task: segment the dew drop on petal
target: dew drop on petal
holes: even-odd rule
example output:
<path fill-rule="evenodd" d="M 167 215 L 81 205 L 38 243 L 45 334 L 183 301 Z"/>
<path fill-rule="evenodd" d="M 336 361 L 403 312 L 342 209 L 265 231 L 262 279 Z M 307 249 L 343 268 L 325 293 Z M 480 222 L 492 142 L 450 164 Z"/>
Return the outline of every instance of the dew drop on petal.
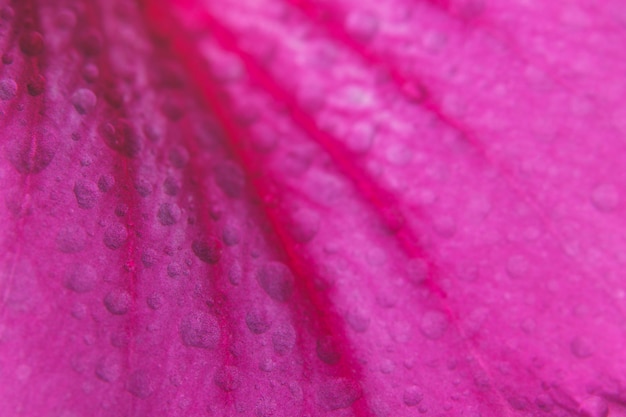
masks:
<path fill-rule="evenodd" d="M 377 33 L 379 25 L 379 20 L 374 14 L 364 11 L 353 11 L 347 17 L 345 23 L 345 29 L 350 35 L 363 42 L 371 40 Z"/>
<path fill-rule="evenodd" d="M 370 324 L 370 318 L 360 311 L 354 310 L 349 312 L 346 316 L 346 320 L 349 325 L 354 331 L 358 333 L 362 333 L 366 332 L 369 328 Z"/>
<path fill-rule="evenodd" d="M 141 150 L 141 141 L 139 136 L 131 124 L 125 120 L 121 119 L 113 122 L 105 122 L 100 125 L 99 132 L 103 140 L 108 147 L 130 158 L 133 158 L 137 156 Z"/>
<path fill-rule="evenodd" d="M 116 289 L 111 291 L 105 296 L 104 300 L 104 304 L 106 308 L 111 314 L 116 315 L 122 315 L 126 314 L 129 310 L 131 305 L 132 300 L 131 296 L 127 291 L 120 289 Z"/>
<path fill-rule="evenodd" d="M 116 250 L 122 247 L 125 243 L 128 237 L 128 232 L 125 226 L 119 223 L 114 223 L 108 227 L 104 233 L 103 242 L 108 249 Z"/>
<path fill-rule="evenodd" d="M 0 100 L 7 101 L 12 99 L 16 97 L 17 93 L 18 86 L 16 82 L 12 79 L 4 79 L 0 81 Z"/>
<path fill-rule="evenodd" d="M 87 237 L 86 231 L 81 227 L 77 225 L 71 225 L 66 227 L 65 227 L 58 232 L 55 242 L 58 250 L 63 253 L 76 253 L 80 252 L 85 248 Z"/>
<path fill-rule="evenodd" d="M 328 365 L 334 365 L 338 363 L 341 357 L 340 353 L 339 353 L 334 344 L 333 340 L 329 337 L 322 337 L 317 340 L 316 347 L 316 351 L 318 358 Z"/>
<path fill-rule="evenodd" d="M 593 206 L 600 212 L 610 212 L 615 210 L 619 206 L 621 197 L 618 188 L 612 184 L 598 184 L 593 190 L 590 197 L 590 200 Z"/>
<path fill-rule="evenodd" d="M 264 291 L 273 299 L 280 302 L 287 302 L 291 297 L 293 292 L 294 278 L 289 268 L 284 264 L 280 262 L 269 262 L 257 269 L 256 277 L 259 284 Z"/>
<path fill-rule="evenodd" d="M 117 356 L 113 355 L 109 355 L 102 358 L 98 360 L 96 364 L 95 373 L 98 378 L 102 381 L 112 383 L 118 380 L 121 376 L 123 370 L 121 360 Z"/>
<path fill-rule="evenodd" d="M 181 209 L 176 204 L 172 203 L 163 203 L 159 208 L 157 215 L 159 222 L 164 226 L 170 226 L 176 224 L 180 220 L 181 216 Z"/>
<path fill-rule="evenodd" d="M 90 209 L 94 207 L 97 203 L 98 193 L 98 186 L 94 182 L 87 180 L 80 180 L 75 183 L 73 190 L 75 196 L 79 207 L 83 209 Z"/>
<path fill-rule="evenodd" d="M 145 370 L 137 370 L 130 374 L 127 382 L 126 389 L 133 395 L 138 398 L 143 399 L 150 397 L 153 393 L 155 389 L 154 382 L 149 373 Z"/>
<path fill-rule="evenodd" d="M 513 255 L 507 260 L 506 269 L 507 272 L 510 277 L 515 279 L 522 278 L 528 271 L 529 267 L 529 263 L 526 257 L 519 255 Z"/>
<path fill-rule="evenodd" d="M 234 198 L 240 197 L 245 186 L 245 178 L 243 172 L 239 166 L 231 162 L 224 162 L 215 167 L 215 181 L 219 188 L 228 196 Z"/>
<path fill-rule="evenodd" d="M 233 366 L 225 366 L 218 369 L 215 374 L 213 380 L 216 385 L 221 389 L 226 392 L 230 392 L 235 390 L 239 387 L 241 382 L 238 369 Z"/>
<path fill-rule="evenodd" d="M 141 260 L 143 264 L 146 268 L 149 268 L 155 265 L 158 259 L 158 253 L 153 249 L 147 249 L 142 253 Z"/>
<path fill-rule="evenodd" d="M 206 313 L 199 311 L 195 311 L 185 316 L 180 323 L 179 330 L 180 336 L 182 341 L 185 346 L 207 349 L 215 349 L 220 339 L 221 333 L 217 321 L 212 317 Z"/>
<path fill-rule="evenodd" d="M 25 33 L 20 37 L 19 41 L 19 45 L 20 49 L 25 55 L 30 56 L 36 56 L 42 53 L 44 48 L 44 39 L 42 35 L 38 32 L 34 31 L 30 31 Z"/>
<path fill-rule="evenodd" d="M 201 240 L 196 240 L 192 242 L 192 250 L 195 255 L 203 262 L 210 264 L 214 264 L 218 263 L 221 258 L 222 252 L 222 245 L 220 241 L 214 238 L 208 238 Z"/>
<path fill-rule="evenodd" d="M 22 174 L 36 174 L 47 168 L 54 158 L 57 148 L 56 138 L 51 134 L 44 132 L 38 131 L 28 135 L 15 138 L 8 143 L 7 148 L 7 155 L 9 160 L 18 172 Z"/>
<path fill-rule="evenodd" d="M 346 378 L 338 378 L 324 383 L 317 389 L 317 398 L 319 406 L 325 411 L 331 411 L 343 409 L 350 407 L 352 404 L 362 396 L 362 390 L 358 383 L 355 382 Z"/>
<path fill-rule="evenodd" d="M 97 282 L 97 275 L 96 271 L 92 266 L 85 264 L 79 264 L 71 267 L 66 274 L 65 285 L 68 289 L 80 294 L 89 292 L 94 289 Z"/>
<path fill-rule="evenodd" d="M 97 102 L 97 98 L 95 94 L 90 90 L 85 88 L 81 88 L 74 92 L 71 98 L 71 101 L 74 107 L 79 114 L 84 115 L 90 113 L 95 107 Z"/>
<path fill-rule="evenodd" d="M 288 228 L 289 233 L 294 240 L 299 243 L 307 243 L 311 241 L 318 232 L 320 224 L 320 218 L 318 214 L 309 210 L 297 210 L 296 212 L 292 213 L 288 222 Z"/>
<path fill-rule="evenodd" d="M 113 176 L 108 174 L 101 176 L 98 181 L 98 187 L 101 192 L 107 192 L 112 189 L 115 184 L 115 180 Z"/>
<path fill-rule="evenodd" d="M 256 308 L 249 311 L 246 315 L 245 321 L 248 328 L 251 332 L 258 335 L 267 332 L 271 327 L 272 322 L 267 311 L 261 308 Z"/>
<path fill-rule="evenodd" d="M 592 396 L 582 401 L 579 408 L 580 413 L 581 417 L 608 417 L 609 413 L 608 403 L 602 397 L 596 396 Z"/>
<path fill-rule="evenodd" d="M 46 79 L 40 73 L 31 79 L 27 84 L 27 90 L 29 94 L 34 97 L 41 95 L 45 91 L 46 87 Z"/>
<path fill-rule="evenodd" d="M 445 314 L 439 311 L 432 310 L 425 313 L 422 317 L 420 321 L 420 330 L 423 335 L 427 338 L 432 340 L 436 340 L 442 337 L 445 333 L 448 327 L 448 320 Z"/>
<path fill-rule="evenodd" d="M 290 352 L 294 348 L 296 341 L 296 334 L 294 328 L 290 324 L 285 324 L 280 326 L 273 332 L 272 337 L 272 342 L 275 354 L 279 356 L 283 356 Z"/>
<path fill-rule="evenodd" d="M 581 337 L 575 337 L 570 343 L 570 350 L 574 356 L 580 359 L 585 359 L 591 357 L 593 354 L 593 347 L 589 341 Z"/>
<path fill-rule="evenodd" d="M 406 406 L 411 407 L 417 406 L 423 399 L 423 394 L 419 387 L 413 385 L 406 388 L 403 394 L 403 401 Z"/>

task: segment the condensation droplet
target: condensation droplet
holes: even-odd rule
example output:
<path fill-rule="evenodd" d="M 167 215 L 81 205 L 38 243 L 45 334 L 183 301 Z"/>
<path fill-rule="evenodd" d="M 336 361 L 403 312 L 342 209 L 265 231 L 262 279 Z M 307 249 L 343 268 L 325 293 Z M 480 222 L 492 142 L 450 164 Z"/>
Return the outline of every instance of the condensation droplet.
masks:
<path fill-rule="evenodd" d="M 25 55 L 30 56 L 36 56 L 42 53 L 44 48 L 44 39 L 42 35 L 38 32 L 34 31 L 30 31 L 25 33 L 20 37 L 19 41 L 19 45 L 20 49 Z"/>
<path fill-rule="evenodd" d="M 170 196 L 176 196 L 180 191 L 180 185 L 176 179 L 172 177 L 168 177 L 164 180 L 163 187 L 164 193 Z"/>
<path fill-rule="evenodd" d="M 607 402 L 602 397 L 596 396 L 592 396 L 582 401 L 579 408 L 580 413 L 582 417 L 608 417 L 609 413 L 609 408 Z"/>
<path fill-rule="evenodd" d="M 132 299 L 131 295 L 127 291 L 120 289 L 115 289 L 110 292 L 105 296 L 104 300 L 104 304 L 106 308 L 111 314 L 118 315 L 122 315 L 126 314 L 129 310 L 131 305 Z"/>
<path fill-rule="evenodd" d="M 159 208 L 157 215 L 157 217 L 160 223 L 165 226 L 170 226 L 176 224 L 180 220 L 181 216 L 181 209 L 176 204 L 172 203 L 163 203 Z"/>
<path fill-rule="evenodd" d="M 71 101 L 74 107 L 79 114 L 84 115 L 90 113 L 95 107 L 97 103 L 97 98 L 95 94 L 90 90 L 85 88 L 81 88 L 74 92 L 71 98 Z"/>
<path fill-rule="evenodd" d="M 331 411 L 343 409 L 350 407 L 352 404 L 362 396 L 362 390 L 357 382 L 344 378 L 338 378 L 324 383 L 317 389 L 317 399 L 321 408 L 326 411 Z"/>
<path fill-rule="evenodd" d="M 144 198 L 147 197 L 152 194 L 153 189 L 153 185 L 147 180 L 143 178 L 140 178 L 135 181 L 134 187 L 140 197 Z"/>
<path fill-rule="evenodd" d="M 10 100 L 16 97 L 17 93 L 18 85 L 14 80 L 10 79 L 0 80 L 0 99 L 4 101 Z"/>
<path fill-rule="evenodd" d="M 86 231 L 81 227 L 77 225 L 70 225 L 60 230 L 57 235 L 55 242 L 58 250 L 63 253 L 76 253 L 80 252 L 85 248 L 87 237 Z"/>
<path fill-rule="evenodd" d="M 206 313 L 198 311 L 194 311 L 183 318 L 180 324 L 179 329 L 180 336 L 182 341 L 185 346 L 207 349 L 215 349 L 220 339 L 221 333 L 217 321 Z"/>
<path fill-rule="evenodd" d="M 267 332 L 271 328 L 272 322 L 267 311 L 262 308 L 256 308 L 249 311 L 246 315 L 245 321 L 248 328 L 251 332 L 258 335 Z"/>
<path fill-rule="evenodd" d="M 103 242 L 108 249 L 116 250 L 122 247 L 125 243 L 128 237 L 128 232 L 125 226 L 119 223 L 114 223 L 108 227 L 104 233 Z"/>
<path fill-rule="evenodd" d="M 113 176 L 109 174 L 106 174 L 101 176 L 98 181 L 98 187 L 101 192 L 107 192 L 112 189 L 115 184 L 115 180 Z"/>
<path fill-rule="evenodd" d="M 120 358 L 114 355 L 110 355 L 99 359 L 96 365 L 95 372 L 97 377 L 101 380 L 105 382 L 112 383 L 117 381 L 121 377 L 123 369 L 122 364 Z"/>
<path fill-rule="evenodd" d="M 318 358 L 328 365 L 334 365 L 338 363 L 341 357 L 340 353 L 337 350 L 333 341 L 330 337 L 322 337 L 317 340 L 316 345 L 316 351 Z"/>
<path fill-rule="evenodd" d="M 190 157 L 189 153 L 186 148 L 180 146 L 176 146 L 170 150 L 169 155 L 169 160 L 172 165 L 176 168 L 181 169 L 186 165 Z"/>
<path fill-rule="evenodd" d="M 422 317 L 420 321 L 420 330 L 423 335 L 427 338 L 432 340 L 436 340 L 442 337 L 445 333 L 448 327 L 448 320 L 445 314 L 439 311 L 432 310 L 425 313 Z"/>
<path fill-rule="evenodd" d="M 600 212 L 611 212 L 618 208 L 621 200 L 619 189 L 613 184 L 598 184 L 593 190 L 591 194 L 590 200 L 593 206 Z"/>
<path fill-rule="evenodd" d="M 85 209 L 90 209 L 94 207 L 97 203 L 98 193 L 98 186 L 94 182 L 87 180 L 80 180 L 75 183 L 73 190 L 78 204 L 80 208 Z"/>
<path fill-rule="evenodd" d="M 160 294 L 156 293 L 152 293 L 154 294 L 149 295 L 146 300 L 147 304 L 151 309 L 156 310 L 160 309 L 163 306 L 164 302 L 163 298 Z"/>
<path fill-rule="evenodd" d="M 110 148 L 130 158 L 136 157 L 141 152 L 141 140 L 135 129 L 133 127 L 128 121 L 122 119 L 112 122 L 107 122 L 100 125 L 99 132 L 106 145 Z"/>
<path fill-rule="evenodd" d="M 154 386 L 154 382 L 147 370 L 138 370 L 130 374 L 126 387 L 129 392 L 133 395 L 138 398 L 143 399 L 150 397 L 153 393 L 155 388 Z"/>
<path fill-rule="evenodd" d="M 84 66 L 82 74 L 86 82 L 91 83 L 97 80 L 99 76 L 99 68 L 94 64 L 90 63 Z"/>
<path fill-rule="evenodd" d="M 299 243 L 307 243 L 311 241 L 318 232 L 320 223 L 320 218 L 318 214 L 309 210 L 298 210 L 292 213 L 288 222 L 287 229 L 292 238 Z"/>
<path fill-rule="evenodd" d="M 146 249 L 142 254 L 141 260 L 142 260 L 143 265 L 147 268 L 154 266 L 157 261 L 158 257 L 158 253 L 153 249 Z"/>
<path fill-rule="evenodd" d="M 233 224 L 227 224 L 224 228 L 222 233 L 222 237 L 224 242 L 227 246 L 236 246 L 240 241 L 240 234 L 239 230 L 237 226 Z"/>
<path fill-rule="evenodd" d="M 222 245 L 220 241 L 214 238 L 209 238 L 202 240 L 196 240 L 192 242 L 192 251 L 201 261 L 211 265 L 218 263 L 221 258 L 222 252 Z"/>
<path fill-rule="evenodd" d="M 423 394 L 417 386 L 413 385 L 406 388 L 403 394 L 403 401 L 406 406 L 411 407 L 417 406 L 423 399 Z"/>
<path fill-rule="evenodd" d="M 66 275 L 65 282 L 65 287 L 75 292 L 80 294 L 89 292 L 94 289 L 97 282 L 97 272 L 92 266 L 85 264 L 79 264 L 71 267 Z"/>
<path fill-rule="evenodd" d="M 570 343 L 570 350 L 574 356 L 580 359 L 585 359 L 591 357 L 593 354 L 593 349 L 591 343 L 585 339 L 581 337 L 575 337 Z"/>
<path fill-rule="evenodd" d="M 235 286 L 239 285 L 241 283 L 243 272 L 240 264 L 238 261 L 234 261 L 230 266 L 228 274 L 230 283 Z"/>
<path fill-rule="evenodd" d="M 231 162 L 224 162 L 215 167 L 215 181 L 219 188 L 228 196 L 234 198 L 240 197 L 245 186 L 245 178 L 243 172 L 239 166 Z"/>
<path fill-rule="evenodd" d="M 272 342 L 275 354 L 279 356 L 283 356 L 290 352 L 295 345 L 296 341 L 296 333 L 292 325 L 287 324 L 283 324 L 274 331 L 272 335 Z"/>
<path fill-rule="evenodd" d="M 527 273 L 529 268 L 529 263 L 525 256 L 519 255 L 512 255 L 507 261 L 506 270 L 508 274 L 511 278 L 518 279 L 523 277 Z"/>
<path fill-rule="evenodd" d="M 52 161 L 56 153 L 57 149 L 56 137 L 51 134 L 46 132 L 37 131 L 29 135 L 20 137 L 10 141 L 7 147 L 7 155 L 9 160 L 18 172 L 22 174 L 36 174 L 47 168 Z"/>
<path fill-rule="evenodd" d="M 287 302 L 291 297 L 293 292 L 294 278 L 290 270 L 285 264 L 278 262 L 269 262 L 257 269 L 256 277 L 259 284 L 264 291 L 273 299 L 280 302 Z"/>
<path fill-rule="evenodd" d="M 45 91 L 46 87 L 46 80 L 44 76 L 40 74 L 36 74 L 27 84 L 27 90 L 29 94 L 34 97 L 41 95 Z"/>
<path fill-rule="evenodd" d="M 213 380 L 216 385 L 221 389 L 226 392 L 230 392 L 236 390 L 240 385 L 240 379 L 239 372 L 237 368 L 233 366 L 225 366 L 218 369 L 215 374 Z"/>
<path fill-rule="evenodd" d="M 347 314 L 346 319 L 349 325 L 354 331 L 358 333 L 362 333 L 366 332 L 369 328 L 370 324 L 370 318 L 360 311 L 356 310 L 352 310 Z"/>

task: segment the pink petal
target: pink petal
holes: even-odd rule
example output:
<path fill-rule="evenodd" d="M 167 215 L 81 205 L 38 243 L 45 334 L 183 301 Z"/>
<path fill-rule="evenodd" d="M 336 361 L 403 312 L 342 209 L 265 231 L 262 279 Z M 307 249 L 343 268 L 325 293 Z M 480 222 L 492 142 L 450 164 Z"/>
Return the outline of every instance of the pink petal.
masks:
<path fill-rule="evenodd" d="M 0 12 L 4 70 L 0 80 L 0 108 L 5 136 L 0 174 L 3 191 L 0 269 L 0 415 L 105 416 L 320 416 L 626 416 L 622 251 L 624 105 L 619 46 L 623 43 L 623 13 L 618 3 L 553 2 L 409 1 L 244 0 L 236 2 L 152 1 L 134 5 L 121 1 L 15 2 Z"/>

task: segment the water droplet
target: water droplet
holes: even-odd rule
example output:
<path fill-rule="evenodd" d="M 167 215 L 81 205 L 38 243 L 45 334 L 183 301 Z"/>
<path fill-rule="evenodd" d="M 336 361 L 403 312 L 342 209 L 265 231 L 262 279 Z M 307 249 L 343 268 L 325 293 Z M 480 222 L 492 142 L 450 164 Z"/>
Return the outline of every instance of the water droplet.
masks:
<path fill-rule="evenodd" d="M 125 226 L 119 223 L 114 223 L 109 226 L 104 233 L 103 242 L 107 248 L 114 250 L 118 249 L 124 245 L 128 237 L 128 232 Z"/>
<path fill-rule="evenodd" d="M 99 76 L 99 68 L 94 64 L 90 63 L 84 66 L 82 74 L 86 82 L 91 83 L 95 81 L 96 81 Z"/>
<path fill-rule="evenodd" d="M 279 356 L 283 356 L 290 352 L 295 345 L 296 341 L 296 334 L 294 329 L 291 325 L 287 324 L 282 324 L 272 335 L 272 342 L 275 354 Z"/>
<path fill-rule="evenodd" d="M 243 272 L 241 266 L 238 261 L 236 261 L 231 264 L 229 271 L 229 281 L 230 281 L 232 285 L 236 286 L 240 284 L 242 279 Z"/>
<path fill-rule="evenodd" d="M 237 368 L 233 366 L 224 366 L 217 370 L 214 376 L 213 382 L 221 389 L 226 392 L 230 392 L 236 390 L 240 385 L 240 381 L 239 372 Z"/>
<path fill-rule="evenodd" d="M 102 358 L 98 361 L 96 365 L 95 372 L 96 376 L 101 380 L 105 382 L 112 383 L 118 380 L 122 374 L 122 364 L 120 358 L 114 355 L 110 355 Z"/>
<path fill-rule="evenodd" d="M 338 378 L 324 383 L 318 388 L 317 395 L 318 402 L 321 408 L 326 411 L 331 411 L 348 408 L 357 400 L 362 396 L 362 390 L 357 382 L 344 378 Z"/>
<path fill-rule="evenodd" d="M 221 258 L 222 252 L 222 245 L 220 241 L 214 238 L 209 237 L 209 238 L 202 240 L 197 240 L 193 241 L 192 246 L 192 250 L 195 255 L 203 262 L 210 264 L 214 264 L 218 263 Z"/>
<path fill-rule="evenodd" d="M 120 289 L 115 289 L 110 292 L 105 296 L 104 300 L 104 304 L 106 308 L 111 314 L 118 315 L 122 315 L 126 314 L 129 310 L 131 305 L 132 300 L 131 296 L 127 291 Z"/>
<path fill-rule="evenodd" d="M 423 395 L 421 391 L 417 386 L 413 385 L 406 388 L 403 394 L 403 401 L 406 406 L 411 407 L 418 405 L 423 399 Z"/>
<path fill-rule="evenodd" d="M 9 160 L 18 172 L 22 174 L 36 174 L 42 171 L 52 162 L 57 150 L 56 137 L 49 133 L 37 131 L 29 135 L 17 138 L 11 141 L 7 147 L 7 155 Z"/>
<path fill-rule="evenodd" d="M 228 196 L 234 198 L 240 197 L 245 186 L 245 178 L 243 172 L 239 166 L 231 162 L 224 162 L 215 167 L 215 181 L 219 188 Z"/>
<path fill-rule="evenodd" d="M 169 160 L 172 165 L 176 168 L 181 169 L 186 165 L 189 160 L 190 156 L 188 150 L 181 146 L 176 146 L 170 150 L 169 155 Z"/>
<path fill-rule="evenodd" d="M 9 65 L 13 63 L 14 58 L 12 54 L 7 52 L 2 55 L 2 63 L 5 65 Z"/>
<path fill-rule="evenodd" d="M 518 279 L 524 277 L 528 271 L 529 267 L 529 263 L 525 256 L 519 255 L 512 255 L 507 261 L 506 270 L 508 274 L 511 278 Z"/>
<path fill-rule="evenodd" d="M 98 181 L 98 188 L 99 188 L 101 192 L 107 192 L 112 189 L 115 184 L 115 180 L 113 176 L 108 174 L 101 176 Z"/>
<path fill-rule="evenodd" d="M 85 88 L 81 88 L 74 92 L 71 98 L 71 101 L 74 107 L 79 114 L 84 115 L 90 113 L 95 107 L 97 103 L 97 98 L 95 94 L 90 90 Z"/>
<path fill-rule="evenodd" d="M 159 209 L 157 216 L 160 223 L 165 226 L 170 226 L 176 224 L 180 220 L 181 216 L 181 211 L 177 204 L 171 203 L 162 203 Z"/>
<path fill-rule="evenodd" d="M 580 411 L 581 417 L 608 417 L 609 413 L 608 403 L 602 398 L 597 396 L 593 396 L 584 400 L 580 405 Z"/>
<path fill-rule="evenodd" d="M 610 212 L 615 210 L 619 206 L 621 199 L 619 189 L 613 184 L 599 184 L 592 191 L 590 199 L 592 204 L 598 211 L 605 212 Z"/>
<path fill-rule="evenodd" d="M 257 281 L 263 290 L 273 299 L 280 302 L 287 302 L 291 297 L 293 292 L 294 278 L 290 270 L 285 264 L 278 262 L 269 262 L 259 268 L 256 275 Z"/>
<path fill-rule="evenodd" d="M 0 80 L 0 100 L 7 101 L 13 99 L 17 94 L 18 85 L 14 80 L 10 79 Z"/>
<path fill-rule="evenodd" d="M 328 365 L 334 365 L 338 363 L 341 357 L 340 353 L 337 350 L 333 341 L 331 337 L 322 337 L 317 340 L 316 347 L 316 351 L 318 358 Z"/>
<path fill-rule="evenodd" d="M 445 333 L 448 327 L 448 320 L 445 314 L 439 311 L 432 310 L 425 313 L 422 317 L 420 321 L 420 330 L 423 335 L 427 338 L 433 340 L 441 338 Z"/>
<path fill-rule="evenodd" d="M 158 258 L 158 254 L 155 250 L 151 249 L 147 249 L 142 253 L 142 257 L 141 259 L 143 264 L 146 268 L 150 268 L 151 267 L 156 263 Z"/>
<path fill-rule="evenodd" d="M 133 395 L 138 398 L 143 399 L 150 397 L 154 391 L 154 382 L 147 370 L 137 370 L 130 375 L 126 387 L 129 392 Z"/>
<path fill-rule="evenodd" d="M 360 311 L 356 310 L 352 310 L 347 314 L 346 319 L 349 325 L 354 331 L 359 333 L 363 333 L 367 331 L 370 325 L 370 318 Z"/>
<path fill-rule="evenodd" d="M 77 225 L 70 225 L 60 230 L 57 235 L 56 240 L 56 245 L 59 251 L 63 253 L 77 253 L 83 250 L 85 247 L 87 235 L 84 229 Z"/>
<path fill-rule="evenodd" d="M 128 121 L 122 119 L 114 122 L 107 122 L 100 125 L 99 131 L 106 145 L 110 148 L 130 158 L 136 157 L 141 152 L 141 141 L 139 135 Z"/>
<path fill-rule="evenodd" d="M 42 35 L 38 32 L 34 31 L 30 31 L 25 33 L 20 37 L 19 41 L 19 45 L 20 49 L 25 55 L 30 56 L 36 56 L 42 53 L 44 48 L 44 39 Z"/>
<path fill-rule="evenodd" d="M 158 310 L 159 309 L 163 306 L 164 302 L 163 298 L 160 294 L 156 293 L 154 293 L 149 296 L 148 296 L 146 301 L 148 306 L 152 309 L 154 310 Z"/>
<path fill-rule="evenodd" d="M 127 204 L 123 203 L 119 203 L 115 208 L 114 212 L 117 217 L 125 217 L 128 212 L 129 208 Z"/>
<path fill-rule="evenodd" d="M 289 233 L 296 242 L 303 243 L 307 243 L 313 239 L 319 230 L 320 218 L 318 214 L 309 210 L 299 210 L 291 214 L 287 227 Z"/>
<path fill-rule="evenodd" d="M 593 354 L 593 349 L 591 343 L 585 339 L 581 337 L 576 337 L 571 341 L 570 345 L 570 349 L 573 355 L 580 359 L 585 359 L 591 357 Z"/>
<path fill-rule="evenodd" d="M 152 194 L 153 188 L 152 184 L 147 180 L 142 178 L 138 178 L 140 179 L 137 179 L 134 185 L 135 189 L 140 196 L 140 197 L 144 198 Z"/>
<path fill-rule="evenodd" d="M 457 227 L 455 219 L 450 216 L 444 216 L 446 215 L 437 217 L 433 220 L 433 229 L 440 237 L 445 238 L 449 238 L 453 237 L 456 233 Z"/>
<path fill-rule="evenodd" d="M 206 313 L 198 311 L 195 311 L 184 317 L 180 324 L 179 330 L 181 339 L 184 345 L 190 347 L 194 347 L 206 349 L 215 349 L 220 339 L 221 333 L 217 321 Z"/>
<path fill-rule="evenodd" d="M 260 308 L 256 308 L 249 311 L 246 315 L 245 321 L 247 326 L 252 333 L 257 334 L 262 334 L 268 331 L 272 324 L 269 314 L 266 309 Z"/>
<path fill-rule="evenodd" d="M 350 35 L 363 42 L 370 41 L 376 34 L 378 30 L 379 24 L 378 18 L 370 12 L 364 11 L 355 11 L 348 14 L 345 24 L 345 29 Z"/>
<path fill-rule="evenodd" d="M 179 193 L 180 189 L 180 185 L 176 179 L 172 177 L 168 177 L 164 180 L 163 187 L 165 194 L 172 196 L 176 196 Z"/>
<path fill-rule="evenodd" d="M 73 190 L 78 204 L 80 208 L 86 209 L 90 209 L 94 207 L 97 203 L 98 191 L 98 186 L 94 182 L 87 180 L 80 180 L 75 183 Z"/>
<path fill-rule="evenodd" d="M 375 132 L 374 128 L 369 123 L 357 122 L 352 128 L 346 139 L 346 143 L 348 147 L 352 152 L 360 154 L 367 153 L 370 149 L 374 140 Z"/>
<path fill-rule="evenodd" d="M 236 246 L 240 241 L 240 235 L 239 230 L 237 226 L 233 224 L 227 224 L 224 228 L 222 233 L 222 237 L 224 242 L 227 246 Z"/>
<path fill-rule="evenodd" d="M 65 282 L 65 287 L 77 293 L 86 293 L 94 289 L 97 282 L 97 272 L 92 266 L 84 264 L 79 264 L 71 267 L 66 275 Z"/>
<path fill-rule="evenodd" d="M 45 91 L 46 85 L 46 80 L 44 76 L 40 74 L 38 74 L 31 79 L 27 84 L 27 88 L 29 95 L 35 97 L 41 95 Z"/>

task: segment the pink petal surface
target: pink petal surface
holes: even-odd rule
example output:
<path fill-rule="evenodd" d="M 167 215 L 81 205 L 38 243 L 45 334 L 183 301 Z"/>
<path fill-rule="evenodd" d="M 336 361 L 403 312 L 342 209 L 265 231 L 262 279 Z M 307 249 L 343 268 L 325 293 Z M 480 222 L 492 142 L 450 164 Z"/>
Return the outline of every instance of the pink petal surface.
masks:
<path fill-rule="evenodd" d="M 3 1 L 1 10 L 2 74 L 0 78 L 2 145 L 0 222 L 0 416 L 416 416 L 626 416 L 623 240 L 626 91 L 621 60 L 626 10 L 620 2 L 474 1 L 241 0 L 236 2 L 166 1 Z"/>

